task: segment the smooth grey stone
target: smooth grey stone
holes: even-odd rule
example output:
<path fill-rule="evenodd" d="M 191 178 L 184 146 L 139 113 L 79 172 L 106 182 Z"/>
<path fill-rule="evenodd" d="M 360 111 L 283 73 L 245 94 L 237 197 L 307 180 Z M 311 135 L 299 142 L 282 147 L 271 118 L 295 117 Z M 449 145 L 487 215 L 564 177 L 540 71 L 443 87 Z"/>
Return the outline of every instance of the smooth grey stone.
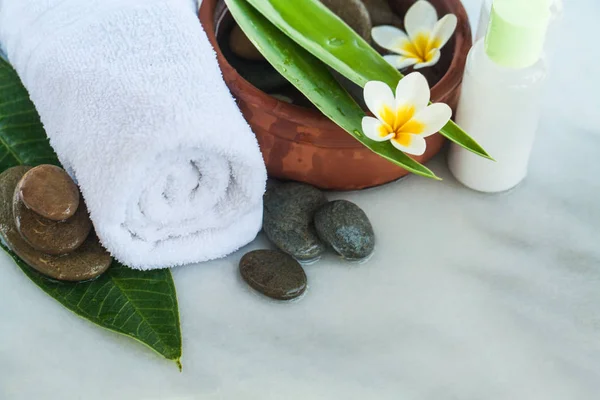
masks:
<path fill-rule="evenodd" d="M 388 25 L 393 25 L 395 21 L 396 17 L 392 11 L 387 0 L 361 0 L 366 7 L 369 13 L 373 26 Z"/>
<path fill-rule="evenodd" d="M 266 185 L 266 190 L 268 190 L 273 189 L 282 185 L 283 183 L 283 182 L 274 178 L 270 178 L 270 176 L 267 180 Z"/>
<path fill-rule="evenodd" d="M 350 80 L 345 77 L 341 74 L 334 70 L 331 70 L 332 75 L 343 88 L 344 88 L 363 110 L 369 110 L 364 99 L 364 89 Z"/>
<path fill-rule="evenodd" d="M 361 0 L 321 0 L 321 2 L 335 14 L 338 16 L 356 32 L 367 41 L 371 42 L 371 33 L 372 25 L 370 16 L 366 6 Z"/>
<path fill-rule="evenodd" d="M 264 92 L 268 92 L 276 90 L 289 84 L 289 82 L 267 62 L 252 62 L 241 60 L 237 61 L 230 60 L 231 65 L 237 70 L 240 75 L 254 86 Z"/>
<path fill-rule="evenodd" d="M 287 254 L 279 251 L 267 250 L 257 250 L 246 254 L 242 258 L 239 265 L 241 276 L 252 288 L 269 297 L 280 300 L 289 300 L 297 297 L 303 294 L 306 289 L 307 283 L 307 277 L 301 265 L 293 258 Z"/>
<path fill-rule="evenodd" d="M 320 238 L 343 257 L 349 260 L 358 260 L 363 259 L 372 254 L 375 244 L 375 235 L 371 224 L 364 211 L 355 204 L 345 200 L 340 200 L 328 203 L 319 209 L 315 215 L 315 226 Z"/>
<path fill-rule="evenodd" d="M 281 101 L 285 102 L 289 104 L 293 104 L 301 107 L 310 108 L 316 109 L 316 107 L 305 95 L 292 85 L 291 84 L 281 88 L 276 92 L 269 94 L 273 97 Z"/>
<path fill-rule="evenodd" d="M 293 104 L 294 103 L 293 99 L 283 94 L 277 93 L 270 93 L 269 95 L 274 98 L 278 100 L 289 104 Z"/>
<path fill-rule="evenodd" d="M 314 260 L 324 252 L 326 247 L 320 240 L 314 228 L 313 219 L 315 211 L 328 201 L 325 195 L 318 189 L 309 185 L 294 182 L 292 183 L 285 183 L 270 189 L 264 195 L 264 206 L 263 229 L 270 240 L 283 251 L 302 261 Z"/>

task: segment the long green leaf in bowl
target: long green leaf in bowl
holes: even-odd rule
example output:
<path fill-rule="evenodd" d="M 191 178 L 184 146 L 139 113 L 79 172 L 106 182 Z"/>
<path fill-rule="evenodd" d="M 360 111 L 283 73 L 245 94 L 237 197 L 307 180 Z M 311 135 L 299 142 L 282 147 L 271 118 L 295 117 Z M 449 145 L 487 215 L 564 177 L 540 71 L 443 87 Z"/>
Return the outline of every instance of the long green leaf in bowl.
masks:
<path fill-rule="evenodd" d="M 180 361 L 182 350 L 178 305 L 174 283 L 169 270 L 141 271 L 130 269 L 116 262 L 101 276 L 96 280 L 76 283 L 54 281 L 36 272 L 5 246 L 0 244 L 3 249 L 12 257 L 19 268 L 40 288 L 72 312 L 102 327 L 128 336 L 146 345 L 164 357 L 174 361 L 181 367 Z M 4 60 L 0 58 L 0 172 L 17 165 L 60 164 L 48 140 L 37 112 L 18 76 L 12 67 Z"/>
<path fill-rule="evenodd" d="M 432 171 L 403 153 L 394 148 L 389 142 L 376 142 L 369 139 L 362 134 L 362 118 L 366 115 L 360 107 L 340 85 L 335 79 L 325 65 L 280 31 L 271 23 L 253 8 L 244 0 L 224 0 L 235 20 L 248 37 L 277 71 L 285 77 L 297 88 L 325 115 L 345 130 L 369 149 L 393 163 L 413 173 L 430 178 L 438 179 Z"/>
<path fill-rule="evenodd" d="M 359 35 L 318 0 L 304 0 L 300 1 L 284 0 L 245 0 L 285 34 L 313 55 L 355 83 L 362 87 L 368 82 L 374 80 L 384 82 L 394 89 L 403 75 L 391 65 Z M 445 137 L 472 152 L 486 158 L 491 158 L 482 147 L 454 122 L 450 121 L 440 132 Z"/>

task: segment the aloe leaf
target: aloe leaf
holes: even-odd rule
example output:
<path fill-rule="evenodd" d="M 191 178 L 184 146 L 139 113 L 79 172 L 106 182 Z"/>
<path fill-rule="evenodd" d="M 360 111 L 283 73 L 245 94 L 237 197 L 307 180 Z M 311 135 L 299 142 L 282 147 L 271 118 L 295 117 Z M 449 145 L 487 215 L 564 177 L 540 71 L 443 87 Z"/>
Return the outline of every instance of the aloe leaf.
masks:
<path fill-rule="evenodd" d="M 350 28 L 347 24 L 334 14 L 318 0 L 303 0 L 302 2 L 286 0 L 246 0 L 273 24 L 293 40 L 327 65 L 336 70 L 350 80 L 362 87 L 368 82 L 375 80 L 384 82 L 394 89 L 403 75 L 393 67 L 359 35 Z M 487 158 L 491 158 L 480 145 L 458 126 L 451 121 L 439 132 L 444 136 L 474 153 Z"/>
<path fill-rule="evenodd" d="M 395 148 L 388 142 L 376 142 L 369 139 L 362 134 L 362 118 L 366 115 L 360 107 L 340 85 L 335 79 L 325 65 L 279 30 L 244 0 L 225 0 L 228 7 L 234 18 L 242 30 L 277 71 L 285 77 L 297 88 L 325 115 L 372 151 L 399 166 L 413 173 L 431 178 L 438 179 L 432 171 Z"/>
<path fill-rule="evenodd" d="M 182 350 L 178 306 L 175 287 L 169 270 L 141 271 L 130 269 L 114 261 L 108 271 L 93 281 L 75 283 L 54 281 L 36 272 L 5 246 L 0 244 L 3 249 L 11 256 L 22 271 L 41 289 L 74 313 L 104 328 L 129 336 L 146 345 L 166 358 L 175 361 L 181 368 L 180 359 Z M 50 145 L 36 110 L 18 76 L 12 67 L 5 61 L 0 58 L 0 172 L 10 167 L 18 165 L 28 165 L 32 166 L 48 163 L 60 165 L 54 152 Z"/>
<path fill-rule="evenodd" d="M 438 132 L 448 139 L 473 153 L 485 158 L 492 160 L 494 160 L 486 151 L 481 145 L 480 145 L 471 137 L 458 125 L 453 121 L 451 120 Z"/>
<path fill-rule="evenodd" d="M 370 80 L 377 80 L 382 81 L 395 88 L 402 75 L 379 55 L 366 41 L 318 0 L 303 0 L 302 2 L 286 0 L 246 0 L 274 25 L 297 43 L 316 57 L 358 85 L 362 87 Z"/>

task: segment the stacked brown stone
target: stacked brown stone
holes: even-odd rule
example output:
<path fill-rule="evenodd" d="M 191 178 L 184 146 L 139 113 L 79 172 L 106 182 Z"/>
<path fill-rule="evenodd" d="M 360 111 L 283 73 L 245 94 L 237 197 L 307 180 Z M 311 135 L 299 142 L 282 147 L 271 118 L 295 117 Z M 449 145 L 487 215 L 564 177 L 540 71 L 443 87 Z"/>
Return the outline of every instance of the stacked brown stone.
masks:
<path fill-rule="evenodd" d="M 18 166 L 8 169 L 0 175 L 0 235 L 8 247 L 24 261 L 37 271 L 51 278 L 68 281 L 81 281 L 96 278 L 108 269 L 111 263 L 111 257 L 101 245 L 96 236 L 84 202 L 77 186 L 63 169 L 52 165 L 41 165 L 37 167 Z"/>

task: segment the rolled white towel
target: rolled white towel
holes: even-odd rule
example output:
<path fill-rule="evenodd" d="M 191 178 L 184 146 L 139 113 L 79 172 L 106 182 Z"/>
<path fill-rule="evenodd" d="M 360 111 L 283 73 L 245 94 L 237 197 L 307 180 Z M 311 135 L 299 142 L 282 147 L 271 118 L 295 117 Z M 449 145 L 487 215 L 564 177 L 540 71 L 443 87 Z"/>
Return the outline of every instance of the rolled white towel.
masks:
<path fill-rule="evenodd" d="M 256 140 L 224 83 L 212 48 L 198 20 L 194 0 L 0 0 L 0 42 L 35 103 L 51 143 L 64 166 L 78 181 L 100 240 L 116 259 L 134 268 L 147 269 L 180 265 L 223 257 L 254 239 L 262 224 L 262 196 L 265 187 L 266 171 Z"/>

